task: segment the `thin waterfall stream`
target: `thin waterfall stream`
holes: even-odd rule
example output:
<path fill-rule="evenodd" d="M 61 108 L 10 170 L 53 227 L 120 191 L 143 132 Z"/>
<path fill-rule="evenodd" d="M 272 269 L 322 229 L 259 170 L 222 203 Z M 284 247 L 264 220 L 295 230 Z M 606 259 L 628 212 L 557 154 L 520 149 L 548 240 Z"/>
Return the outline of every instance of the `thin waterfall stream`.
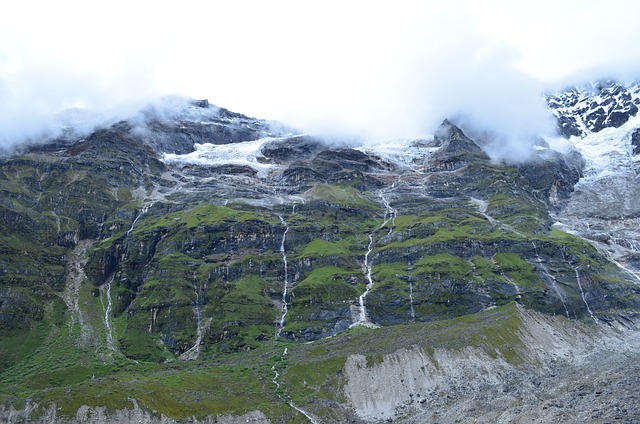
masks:
<path fill-rule="evenodd" d="M 178 359 L 185 360 L 193 360 L 197 359 L 200 353 L 202 339 L 204 332 L 210 324 L 211 319 L 206 320 L 202 320 L 200 288 L 197 281 L 197 274 L 194 270 L 192 283 L 194 288 L 195 300 L 193 307 L 194 315 L 196 323 L 196 339 L 193 346 L 182 354 Z"/>
<path fill-rule="evenodd" d="M 414 305 L 413 292 L 413 283 L 410 279 L 409 284 L 409 292 L 410 308 L 410 312 L 411 322 L 415 322 L 416 317 Z"/>
<path fill-rule="evenodd" d="M 382 191 L 378 194 L 383 203 L 385 208 L 382 225 L 372 230 L 368 237 L 369 241 L 367 246 L 367 250 L 364 256 L 362 269 L 366 280 L 365 291 L 358 297 L 357 316 L 351 318 L 355 321 L 351 324 L 351 327 L 359 325 L 370 326 L 376 326 L 369 319 L 366 307 L 366 298 L 373 287 L 374 283 L 372 277 L 372 265 L 370 259 L 370 255 L 373 248 L 374 239 L 373 237 L 375 233 L 386 226 L 390 221 L 392 224 L 390 228 L 388 234 L 392 233 L 395 223 L 395 219 L 397 215 L 397 211 L 392 207 Z M 411 308 L 413 311 L 413 303 L 411 300 Z"/>
<path fill-rule="evenodd" d="M 110 318 L 112 307 L 113 307 L 111 293 L 112 282 L 114 281 L 115 275 L 115 271 L 108 279 L 106 284 L 103 287 L 106 294 L 107 301 L 107 305 L 105 306 L 101 296 L 101 300 L 103 307 L 104 311 L 104 320 L 106 332 L 106 340 L 107 348 L 113 351 L 116 351 L 113 338 L 113 332 Z"/>
<path fill-rule="evenodd" d="M 535 242 L 532 241 L 537 263 L 546 275 L 558 297 L 561 301 L 565 311 L 567 318 L 570 318 L 568 309 L 563 295 L 557 285 L 556 280 L 549 272 L 539 255 L 536 247 Z"/>
<path fill-rule="evenodd" d="M 363 294 L 358 297 L 359 313 L 356 321 L 351 326 L 362 325 L 372 325 L 367 314 L 365 300 L 370 291 L 373 286 L 372 273 L 372 266 L 369 261 L 369 256 L 372 250 L 374 230 L 369 235 L 369 241 L 366 254 L 365 253 L 363 264 L 363 270 L 367 282 Z"/>
<path fill-rule="evenodd" d="M 280 388 L 279 377 L 280 375 L 277 369 L 275 363 L 271 368 L 274 375 L 272 381 L 276 387 L 275 392 L 278 398 L 303 415 L 313 424 L 320 424 L 320 421 L 317 420 L 307 412 L 293 403 L 294 402 L 287 398 L 282 394 L 280 392 Z M 281 362 L 286 357 L 287 353 L 287 348 L 285 348 L 281 357 Z"/>
<path fill-rule="evenodd" d="M 284 226 L 285 230 L 282 237 L 280 249 L 281 254 L 283 259 L 284 277 L 282 295 L 282 307 L 281 316 L 278 324 L 276 330 L 276 337 L 279 337 L 285 324 L 285 321 L 288 310 L 287 298 L 288 294 L 288 265 L 285 245 L 286 241 L 286 237 L 289 231 L 289 227 L 283 217 L 279 215 L 279 219 Z"/>
<path fill-rule="evenodd" d="M 593 240 L 582 237 L 582 238 L 596 248 L 597 251 L 604 256 L 622 270 L 631 275 L 634 279 L 636 284 L 640 284 L 640 275 L 631 269 L 625 266 L 614 258 L 613 254 L 601 243 Z"/>
<path fill-rule="evenodd" d="M 149 204 L 142 207 L 140 213 L 137 214 L 132 223 L 126 234 L 126 238 L 127 236 L 128 238 L 134 229 L 136 224 L 141 217 L 148 212 L 149 209 L 153 206 L 153 202 Z"/>
<path fill-rule="evenodd" d="M 575 266 L 574 269 L 578 286 L 581 294 L 582 299 L 586 307 L 588 312 L 595 323 L 598 324 L 598 322 L 591 309 L 586 299 L 584 290 L 582 286 L 580 278 L 579 269 Z"/>

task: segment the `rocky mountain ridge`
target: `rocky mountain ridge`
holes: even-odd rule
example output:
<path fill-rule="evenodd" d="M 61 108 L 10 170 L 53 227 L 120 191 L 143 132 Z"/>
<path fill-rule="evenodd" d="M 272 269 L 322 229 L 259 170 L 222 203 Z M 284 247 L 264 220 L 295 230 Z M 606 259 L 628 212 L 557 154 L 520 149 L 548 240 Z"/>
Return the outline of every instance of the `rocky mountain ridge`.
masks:
<path fill-rule="evenodd" d="M 617 128 L 626 123 L 630 118 L 637 115 L 640 102 L 640 83 L 636 81 L 625 84 L 612 80 L 603 80 L 584 84 L 555 93 L 546 95 L 547 103 L 551 111 L 556 117 L 558 121 L 558 128 L 561 135 L 568 138 L 572 136 L 583 137 L 591 133 L 596 133 L 605 128 Z"/>
<path fill-rule="evenodd" d="M 363 146 L 327 144 L 324 140 L 197 101 L 176 100 L 81 138 L 64 137 L 1 160 L 0 253 L 0 376 L 6 384 L 1 399 L 15 418 L 27 400 L 43 405 L 29 416 L 35 420 L 53 401 L 67 419 L 91 423 L 91 418 L 77 418 L 87 407 L 115 411 L 128 409 L 133 398 L 151 422 L 158 417 L 209 419 L 234 413 L 236 418 L 257 409 L 255 417 L 273 422 L 375 422 L 391 419 L 403 422 L 446 422 L 461 418 L 446 412 L 455 405 L 463 413 L 491 419 L 515 416 L 513 408 L 527 396 L 541 396 L 536 385 L 515 392 L 510 402 L 481 411 L 459 402 L 496 387 L 512 387 L 522 377 L 546 380 L 549 363 L 540 340 L 560 328 L 583 333 L 596 347 L 601 339 L 626 347 L 634 337 L 639 302 L 634 249 L 614 256 L 608 250 L 623 243 L 580 230 L 580 220 L 596 215 L 574 206 L 595 203 L 583 193 L 600 195 L 597 156 L 583 144 L 604 136 L 620 141 L 622 157 L 631 158 L 634 132 L 639 126 L 624 91 L 611 85 L 598 89 L 623 103 L 610 111 L 597 134 L 538 147 L 537 159 L 518 165 L 495 163 L 456 125 L 445 120 L 432 138 Z M 577 129 L 587 96 L 556 95 L 554 102 L 564 101 L 559 122 L 572 110 Z M 456 395 L 450 379 L 459 367 L 466 378 L 478 378 L 478 389 Z M 401 380 L 389 386 L 365 383 L 404 375 L 417 379 L 409 388 Z M 559 344 L 569 353 L 582 338 L 571 337 Z M 528 329 L 537 321 L 549 323 L 533 337 Z M 424 366 L 421 376 L 394 363 Z M 627 121 L 610 119 L 618 109 L 626 107 Z M 469 352 L 469 361 L 459 358 L 455 351 Z M 487 366 L 487 380 L 474 370 Z M 635 219 L 633 207 L 628 208 L 625 219 Z M 617 197 L 611 196 L 607 204 L 613 211 Z M 424 386 L 434 375 L 439 384 Z M 629 246 L 639 239 L 627 233 Z M 621 162 L 625 171 L 634 158 Z M 451 401 L 441 396 L 453 389 Z M 629 353 L 620 346 L 619 359 Z M 635 193 L 630 179 L 626 191 Z"/>

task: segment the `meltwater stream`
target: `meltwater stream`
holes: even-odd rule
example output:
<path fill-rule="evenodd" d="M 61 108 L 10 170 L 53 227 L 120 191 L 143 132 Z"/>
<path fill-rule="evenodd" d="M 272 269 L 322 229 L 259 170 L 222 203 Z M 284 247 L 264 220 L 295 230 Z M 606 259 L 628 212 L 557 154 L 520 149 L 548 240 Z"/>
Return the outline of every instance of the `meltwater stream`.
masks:
<path fill-rule="evenodd" d="M 358 298 L 357 317 L 355 317 L 351 327 L 359 325 L 370 326 L 376 326 L 369 319 L 366 307 L 366 298 L 373 287 L 372 270 L 372 265 L 370 259 L 374 240 L 373 237 L 375 233 L 385 227 L 390 221 L 392 225 L 389 228 L 389 234 L 391 234 L 395 223 L 395 219 L 397 215 L 397 210 L 391 207 L 389 202 L 385 197 L 382 191 L 378 194 L 385 207 L 383 222 L 380 226 L 371 231 L 368 237 L 369 240 L 366 254 L 365 252 L 362 269 L 365 276 L 366 282 L 365 291 Z M 413 312 L 413 302 L 411 299 L 411 308 Z M 412 288 L 410 288 L 411 292 L 410 294 L 412 297 Z"/>
<path fill-rule="evenodd" d="M 117 351 L 116 350 L 113 339 L 113 335 L 110 317 L 112 306 L 111 287 L 115 277 L 115 272 L 109 278 L 106 284 L 103 286 L 106 293 L 107 303 L 106 308 L 103 301 L 101 296 L 101 300 L 102 304 L 105 311 L 104 315 L 104 319 L 106 331 L 106 340 L 107 348 L 113 351 Z"/>
<path fill-rule="evenodd" d="M 502 229 L 513 233 L 521 237 L 526 238 L 526 236 L 511 226 L 504 223 L 494 218 L 487 214 L 488 204 L 487 202 L 481 199 L 470 197 L 471 202 L 477 206 L 481 215 L 487 219 L 491 224 L 497 226 Z"/>
<path fill-rule="evenodd" d="M 285 245 L 286 239 L 289 229 L 288 225 L 282 216 L 279 216 L 280 222 L 284 225 L 285 229 L 282 238 L 280 249 L 282 256 L 283 260 L 284 276 L 282 296 L 282 305 L 283 303 L 280 319 L 276 329 L 276 337 L 279 337 L 285 324 L 285 320 L 288 310 L 287 298 L 288 294 L 288 265 Z"/>
<path fill-rule="evenodd" d="M 274 365 L 271 368 L 274 374 L 272 381 L 276 387 L 276 394 L 278 398 L 287 403 L 290 407 L 294 409 L 303 415 L 313 424 L 320 424 L 320 422 L 313 417 L 307 412 L 293 403 L 290 399 L 286 399 L 284 395 L 280 393 L 279 373 L 274 363 Z M 285 348 L 281 357 L 283 361 L 287 354 L 287 348 Z"/>
<path fill-rule="evenodd" d="M 584 290 L 581 283 L 579 271 L 577 267 L 574 267 L 574 269 L 578 286 L 581 294 L 582 299 L 586 307 L 588 312 L 595 323 L 598 324 L 598 322 L 591 310 L 589 305 L 586 299 Z"/>
<path fill-rule="evenodd" d="M 196 339 L 193 346 L 182 354 L 179 358 L 181 360 L 193 360 L 197 359 L 200 353 L 202 339 L 205 331 L 210 324 L 211 318 L 207 320 L 202 320 L 201 305 L 200 286 L 198 285 L 196 272 L 194 272 L 192 283 L 195 295 L 195 301 L 193 307 L 194 315 L 196 323 Z"/>
<path fill-rule="evenodd" d="M 137 214 L 132 223 L 126 234 L 128 238 L 132 232 L 133 231 L 136 224 L 141 217 L 148 212 L 148 211 L 153 205 L 153 203 L 149 203 L 151 204 L 145 205 L 143 206 L 138 214 Z"/>
<path fill-rule="evenodd" d="M 372 266 L 369 261 L 369 256 L 372 250 L 374 229 L 369 235 L 369 241 L 366 254 L 365 253 L 363 264 L 363 270 L 367 282 L 363 294 L 358 297 L 359 313 L 357 320 L 351 326 L 362 325 L 371 325 L 370 321 L 369 321 L 366 309 L 365 300 L 370 291 L 373 286 L 372 273 Z"/>
<path fill-rule="evenodd" d="M 536 248 L 535 242 L 532 241 L 537 263 L 546 275 L 558 297 L 561 301 L 565 311 L 567 318 L 570 318 L 568 309 L 563 295 L 557 285 L 555 277 L 551 275 L 546 267 L 543 263 L 537 251 L 537 246 Z"/>
<path fill-rule="evenodd" d="M 391 234 L 395 225 L 395 219 L 397 215 L 397 210 L 391 207 L 389 202 L 384 195 L 382 190 L 379 195 L 385 207 L 385 211 L 382 225 L 379 227 L 381 228 L 385 227 L 391 221 L 391 225 L 389 228 L 389 234 Z"/>

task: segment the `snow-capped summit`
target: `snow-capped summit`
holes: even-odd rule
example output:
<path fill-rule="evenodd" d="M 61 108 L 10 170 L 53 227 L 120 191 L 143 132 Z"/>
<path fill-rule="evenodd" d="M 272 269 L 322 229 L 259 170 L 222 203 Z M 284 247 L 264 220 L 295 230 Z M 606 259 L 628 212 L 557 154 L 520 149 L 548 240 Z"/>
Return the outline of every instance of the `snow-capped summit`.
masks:
<path fill-rule="evenodd" d="M 640 102 L 640 82 L 636 81 L 626 84 L 622 84 L 612 80 L 605 80 L 573 87 L 566 90 L 545 96 L 550 109 L 558 120 L 558 128 L 561 134 L 566 137 L 574 136 L 583 137 L 591 133 L 596 133 L 607 127 L 619 127 L 627 122 L 631 117 L 636 116 Z"/>
<path fill-rule="evenodd" d="M 637 257 L 640 235 L 638 231 L 640 211 L 640 193 L 637 188 L 640 169 L 640 115 L 637 110 L 640 103 L 640 83 L 622 84 L 609 80 L 584 85 L 546 97 L 551 111 L 557 117 L 560 132 L 566 139 L 549 140 L 551 144 L 559 145 L 564 143 L 580 153 L 586 162 L 581 177 L 575 185 L 568 201 L 557 216 L 559 228 L 579 235 L 587 239 L 619 266 L 629 270 L 634 277 L 640 281 Z"/>

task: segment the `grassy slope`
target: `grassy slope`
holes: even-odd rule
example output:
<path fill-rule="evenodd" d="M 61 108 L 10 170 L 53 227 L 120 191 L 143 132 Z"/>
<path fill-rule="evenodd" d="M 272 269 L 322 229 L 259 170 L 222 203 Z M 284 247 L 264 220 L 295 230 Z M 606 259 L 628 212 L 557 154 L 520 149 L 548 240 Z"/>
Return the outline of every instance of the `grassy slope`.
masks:
<path fill-rule="evenodd" d="M 59 413 L 73 415 L 80 405 L 99 406 L 120 409 L 133 406 L 129 398 L 136 398 L 142 407 L 176 418 L 199 417 L 212 414 L 243 413 L 250 410 L 260 409 L 276 422 L 295 422 L 293 418 L 305 421 L 277 396 L 291 399 L 300 406 L 310 406 L 314 413 L 327 417 L 331 417 L 332 411 L 321 406 L 323 399 L 326 405 L 345 401 L 339 388 L 344 382 L 340 372 L 348 356 L 355 353 L 363 354 L 375 362 L 381 360 L 382 355 L 394 352 L 400 346 L 419 346 L 427 350 L 440 348 L 457 350 L 469 345 L 481 348 L 492 356 L 500 355 L 510 362 L 518 365 L 522 360 L 517 351 L 521 343 L 517 335 L 520 319 L 514 303 L 477 314 L 430 323 L 418 323 L 374 329 L 354 328 L 332 338 L 306 344 L 279 342 L 269 342 L 259 350 L 222 356 L 212 360 L 192 362 L 174 362 L 163 364 L 128 361 L 116 354 L 101 359 L 89 352 L 67 353 L 77 351 L 70 336 L 63 331 L 51 335 L 45 347 L 35 355 L 49 361 L 46 371 L 22 363 L 22 373 L 4 373 L 1 378 L 5 383 L 0 391 L 2 402 L 19 405 L 28 398 L 37 403 L 55 402 L 59 408 Z M 281 375 L 281 391 L 276 395 L 272 368 L 275 364 Z M 285 347 L 289 354 L 280 356 Z"/>

